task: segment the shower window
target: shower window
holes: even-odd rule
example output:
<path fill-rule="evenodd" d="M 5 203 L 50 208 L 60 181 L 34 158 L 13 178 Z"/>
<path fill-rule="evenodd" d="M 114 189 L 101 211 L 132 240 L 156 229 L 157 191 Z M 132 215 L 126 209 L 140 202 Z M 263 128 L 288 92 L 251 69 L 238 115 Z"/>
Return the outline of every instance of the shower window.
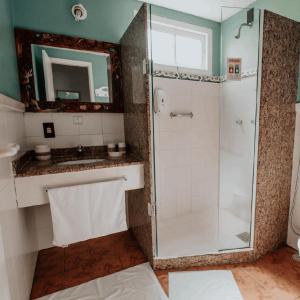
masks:
<path fill-rule="evenodd" d="M 209 28 L 204 28 L 185 23 L 158 17 L 154 17 L 152 21 L 152 39 L 153 51 L 152 55 L 154 64 L 161 69 L 173 71 L 193 71 L 204 74 L 210 74 L 212 65 L 212 32 Z"/>

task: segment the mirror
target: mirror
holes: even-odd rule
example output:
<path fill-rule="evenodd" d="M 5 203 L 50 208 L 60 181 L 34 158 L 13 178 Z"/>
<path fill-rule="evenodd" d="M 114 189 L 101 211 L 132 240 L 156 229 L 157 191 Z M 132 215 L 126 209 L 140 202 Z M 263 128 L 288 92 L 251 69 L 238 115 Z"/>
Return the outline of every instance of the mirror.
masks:
<path fill-rule="evenodd" d="M 102 54 L 55 47 L 48 47 L 34 44 L 31 46 L 32 50 L 33 69 L 35 80 L 35 92 L 37 100 L 55 101 L 59 100 L 63 101 L 74 100 L 81 102 L 92 102 L 107 103 L 111 102 L 110 97 L 110 56 L 104 53 Z"/>
<path fill-rule="evenodd" d="M 25 103 L 27 111 L 49 111 L 76 112 L 80 111 L 89 112 L 101 111 L 118 112 L 123 112 L 121 72 L 120 45 L 92 40 L 47 33 L 42 33 L 21 29 L 16 29 L 16 41 L 22 100 Z"/>

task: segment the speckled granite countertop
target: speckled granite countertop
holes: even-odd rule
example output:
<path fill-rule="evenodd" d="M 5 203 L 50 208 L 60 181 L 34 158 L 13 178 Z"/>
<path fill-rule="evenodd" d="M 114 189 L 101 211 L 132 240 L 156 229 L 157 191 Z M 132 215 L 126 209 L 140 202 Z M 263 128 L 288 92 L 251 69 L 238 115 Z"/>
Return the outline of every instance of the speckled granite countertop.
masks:
<path fill-rule="evenodd" d="M 61 149 L 52 149 L 52 159 L 48 161 L 39 161 L 35 159 L 33 151 L 28 151 L 12 163 L 15 177 L 26 177 L 44 175 L 80 171 L 115 167 L 139 164 L 143 164 L 142 160 L 132 155 L 127 154 L 124 158 L 118 159 L 109 159 L 104 147 L 86 147 L 84 152 L 82 154 L 78 154 L 75 148 Z M 64 165 L 58 165 L 62 162 L 78 160 L 84 160 L 87 159 L 105 159 L 100 162 L 82 164 Z"/>

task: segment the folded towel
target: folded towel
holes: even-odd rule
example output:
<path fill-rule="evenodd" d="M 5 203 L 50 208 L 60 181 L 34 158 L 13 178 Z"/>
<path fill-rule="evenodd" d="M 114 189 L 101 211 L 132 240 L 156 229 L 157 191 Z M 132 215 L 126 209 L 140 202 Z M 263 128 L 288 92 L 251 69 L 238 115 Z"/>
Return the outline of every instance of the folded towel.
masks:
<path fill-rule="evenodd" d="M 118 180 L 106 181 L 96 183 L 56 188 L 49 189 L 48 193 L 52 217 L 54 237 L 53 244 L 57 246 L 66 246 L 73 243 L 111 234 L 118 232 L 127 230 L 125 203 L 124 179 L 116 179 Z"/>

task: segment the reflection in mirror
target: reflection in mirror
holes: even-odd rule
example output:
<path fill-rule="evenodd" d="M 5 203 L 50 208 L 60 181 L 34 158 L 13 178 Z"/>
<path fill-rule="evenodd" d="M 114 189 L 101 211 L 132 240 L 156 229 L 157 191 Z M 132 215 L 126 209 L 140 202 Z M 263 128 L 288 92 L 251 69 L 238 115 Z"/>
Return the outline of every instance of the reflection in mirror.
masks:
<path fill-rule="evenodd" d="M 36 100 L 44 100 L 51 101 L 60 100 L 65 101 L 70 100 L 82 102 L 92 102 L 107 103 L 111 102 L 110 95 L 110 56 L 106 53 L 100 53 L 62 48 L 45 46 L 33 44 L 31 45 L 35 84 Z"/>

